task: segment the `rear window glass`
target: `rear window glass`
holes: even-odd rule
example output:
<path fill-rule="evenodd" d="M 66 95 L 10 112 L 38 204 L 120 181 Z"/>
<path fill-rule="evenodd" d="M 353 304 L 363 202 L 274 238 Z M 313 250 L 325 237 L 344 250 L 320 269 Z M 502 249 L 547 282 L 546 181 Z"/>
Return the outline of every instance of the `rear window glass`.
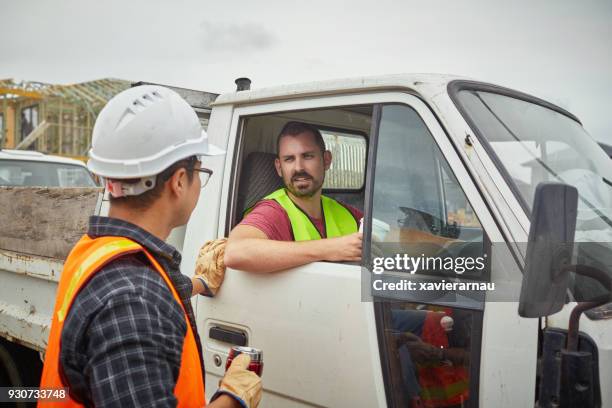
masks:
<path fill-rule="evenodd" d="M 92 176 L 86 168 L 75 165 L 56 163 L 14 160 L 0 160 L 0 185 L 7 186 L 27 186 L 50 187 L 95 187 L 96 184 Z"/>
<path fill-rule="evenodd" d="M 319 129 L 323 137 L 327 150 L 331 151 L 333 159 L 329 170 L 327 171 L 323 188 L 328 189 L 357 190 L 361 189 L 364 183 L 366 156 L 366 140 L 364 135 L 323 129 Z"/>

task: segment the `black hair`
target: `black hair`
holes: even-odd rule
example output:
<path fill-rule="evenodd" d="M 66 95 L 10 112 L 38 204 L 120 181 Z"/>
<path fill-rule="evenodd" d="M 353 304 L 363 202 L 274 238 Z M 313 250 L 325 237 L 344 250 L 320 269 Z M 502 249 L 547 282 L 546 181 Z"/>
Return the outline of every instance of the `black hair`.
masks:
<path fill-rule="evenodd" d="M 277 157 L 279 154 L 280 141 L 283 137 L 290 136 L 296 136 L 303 133 L 311 133 L 314 137 L 316 143 L 319 147 L 323 155 L 326 149 L 324 141 L 321 133 L 318 128 L 312 125 L 306 123 L 295 121 L 290 121 L 285 124 L 279 134 L 277 138 Z"/>
<path fill-rule="evenodd" d="M 192 156 L 185 159 L 180 160 L 174 163 L 157 175 L 154 188 L 139 195 L 134 196 L 114 197 L 109 194 L 109 198 L 111 203 L 126 205 L 136 209 L 145 210 L 151 207 L 154 203 L 161 195 L 163 191 L 165 183 L 173 176 L 176 171 L 182 168 L 187 169 L 187 177 L 190 184 L 192 183 L 194 176 L 194 171 L 195 165 L 198 159 L 197 156 Z M 134 184 L 139 182 L 141 178 L 133 179 L 117 179 L 117 181 L 128 184 Z"/>

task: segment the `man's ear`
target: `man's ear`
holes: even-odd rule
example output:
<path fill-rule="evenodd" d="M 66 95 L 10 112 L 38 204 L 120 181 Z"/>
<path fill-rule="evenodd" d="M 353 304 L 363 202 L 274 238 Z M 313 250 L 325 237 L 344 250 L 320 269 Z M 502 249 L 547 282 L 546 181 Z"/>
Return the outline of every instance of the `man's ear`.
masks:
<path fill-rule="evenodd" d="M 178 168 L 173 174 L 168 181 L 170 192 L 175 196 L 179 196 L 185 192 L 188 187 L 188 181 L 189 183 L 187 171 L 185 168 Z"/>
<path fill-rule="evenodd" d="M 280 159 L 278 158 L 276 158 L 274 163 L 277 173 L 279 177 L 282 177 L 281 168 Z"/>
<path fill-rule="evenodd" d="M 332 160 L 332 155 L 331 151 L 327 150 L 323 153 L 324 168 L 326 171 L 330 168 Z"/>

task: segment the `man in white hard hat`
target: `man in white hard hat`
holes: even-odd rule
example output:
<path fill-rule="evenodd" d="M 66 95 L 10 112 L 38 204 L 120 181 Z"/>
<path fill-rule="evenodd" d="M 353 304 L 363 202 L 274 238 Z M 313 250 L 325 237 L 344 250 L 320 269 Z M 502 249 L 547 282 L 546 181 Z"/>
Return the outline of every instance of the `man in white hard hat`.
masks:
<path fill-rule="evenodd" d="M 164 241 L 174 227 L 186 224 L 212 171 L 201 167 L 200 156 L 222 154 L 222 150 L 210 145 L 193 109 L 175 92 L 164 87 L 147 85 L 132 88 L 115 96 L 101 112 L 95 124 L 88 166 L 92 172 L 103 178 L 110 197 L 109 217 L 91 217 L 88 231 L 75 246 L 65 262 L 59 285 L 41 384 L 43 388 L 69 387 L 69 404 L 76 406 L 205 406 L 204 373 L 200 342 L 189 297 L 206 289 L 200 280 L 187 278 L 179 270 L 181 254 Z M 209 407 L 256 407 L 261 397 L 261 379 L 248 369 L 249 357 L 241 354 L 232 364 L 210 402 Z"/>

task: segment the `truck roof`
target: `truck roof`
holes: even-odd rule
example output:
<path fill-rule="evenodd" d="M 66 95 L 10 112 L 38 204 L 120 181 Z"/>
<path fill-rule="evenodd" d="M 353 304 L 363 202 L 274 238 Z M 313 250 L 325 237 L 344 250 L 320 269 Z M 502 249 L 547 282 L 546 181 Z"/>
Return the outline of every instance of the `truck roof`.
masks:
<path fill-rule="evenodd" d="M 454 80 L 473 80 L 469 78 L 455 75 L 441 74 L 395 74 L 391 75 L 338 79 L 286 85 L 223 94 L 218 97 L 212 105 L 215 106 L 229 104 L 242 104 L 281 99 L 289 99 L 307 96 L 317 96 L 334 93 L 349 93 L 366 89 L 377 90 L 390 90 L 395 89 L 414 90 L 425 95 L 446 90 L 448 83 Z"/>
<path fill-rule="evenodd" d="M 83 167 L 87 166 L 81 161 L 69 158 L 51 155 L 47 155 L 37 151 L 21 150 L 0 149 L 0 160 L 22 160 L 42 162 L 75 165 Z"/>
<path fill-rule="evenodd" d="M 391 91 L 395 90 L 412 91 L 430 100 L 443 93 L 447 93 L 449 83 L 456 80 L 470 82 L 484 88 L 508 93 L 516 97 L 536 103 L 554 110 L 582 124 L 577 117 L 563 108 L 544 100 L 526 93 L 501 86 L 467 77 L 449 74 L 417 73 L 413 74 L 398 74 L 352 78 L 337 79 L 279 86 L 221 94 L 210 106 L 229 105 L 244 105 L 253 103 L 279 100 L 288 100 L 297 98 L 330 95 L 344 94 L 367 91 Z"/>

